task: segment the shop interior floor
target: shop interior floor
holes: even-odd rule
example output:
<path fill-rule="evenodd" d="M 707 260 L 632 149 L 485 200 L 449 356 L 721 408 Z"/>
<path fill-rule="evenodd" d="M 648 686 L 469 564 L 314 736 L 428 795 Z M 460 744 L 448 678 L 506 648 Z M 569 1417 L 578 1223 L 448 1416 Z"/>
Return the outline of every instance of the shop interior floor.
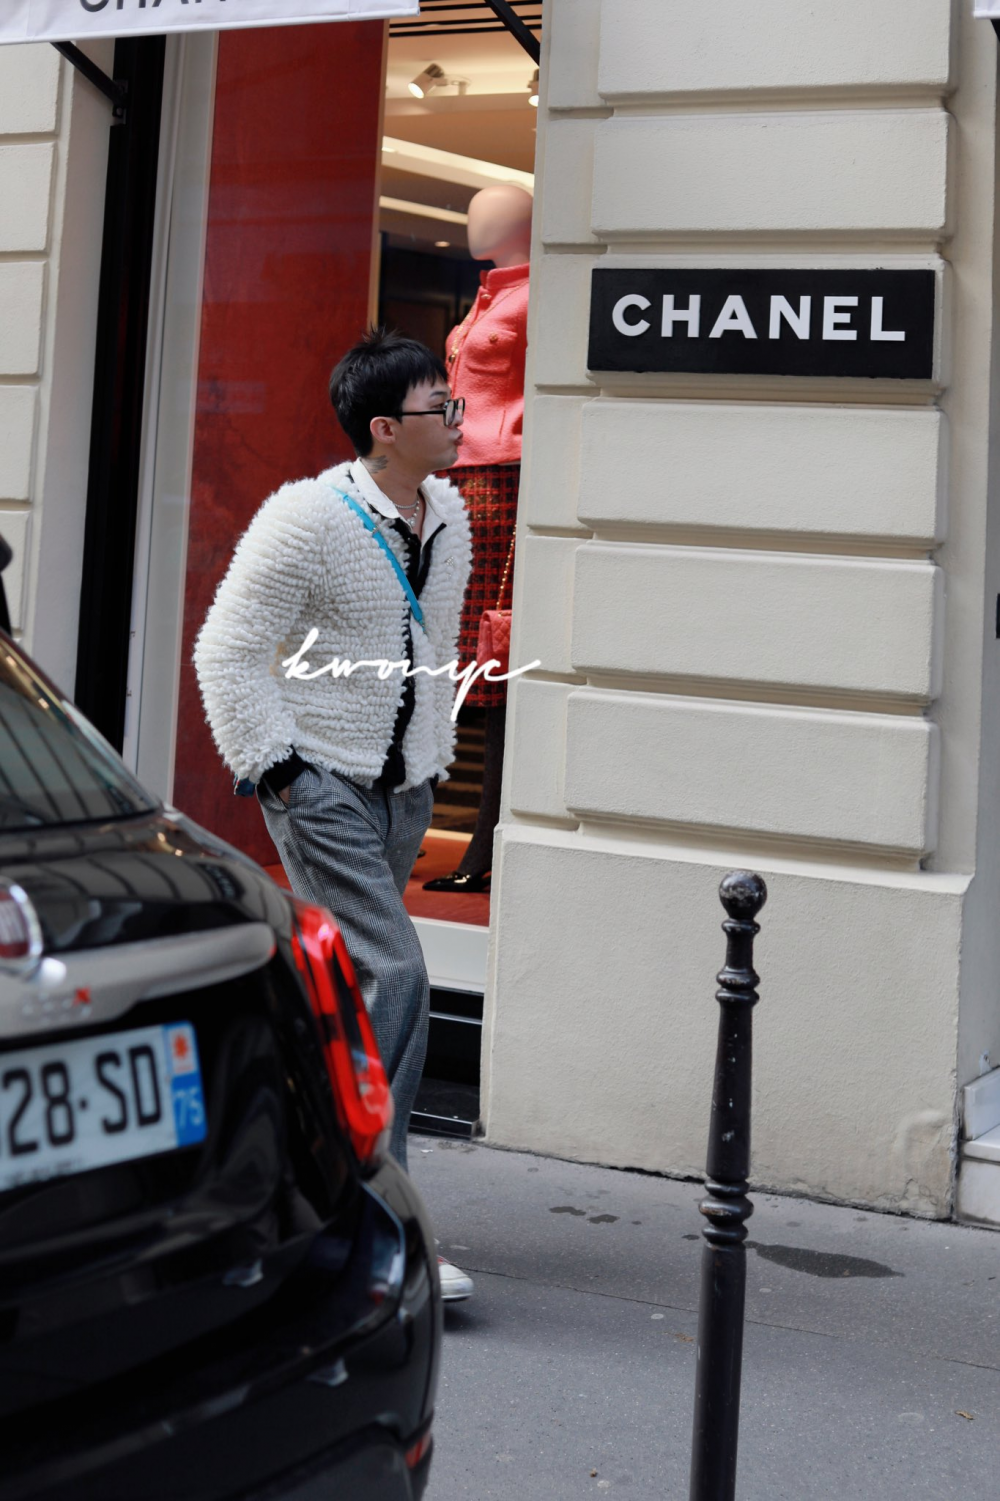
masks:
<path fill-rule="evenodd" d="M 449 832 L 439 832 L 431 829 L 422 844 L 426 855 L 418 859 L 404 897 L 406 907 L 411 916 L 488 927 L 490 912 L 490 893 L 431 893 L 423 890 L 423 882 L 449 873 L 458 866 L 469 838 Z M 266 866 L 267 873 L 282 887 L 289 890 L 289 882 L 280 864 Z"/>

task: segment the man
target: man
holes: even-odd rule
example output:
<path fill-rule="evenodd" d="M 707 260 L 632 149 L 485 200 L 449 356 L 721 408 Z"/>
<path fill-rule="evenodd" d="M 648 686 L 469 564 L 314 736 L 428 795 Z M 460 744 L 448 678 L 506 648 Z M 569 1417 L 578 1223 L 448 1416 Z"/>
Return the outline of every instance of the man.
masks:
<path fill-rule="evenodd" d="M 454 758 L 453 677 L 404 671 L 402 663 L 435 670 L 454 661 L 462 602 L 471 563 L 470 529 L 458 489 L 433 474 L 454 464 L 461 441 L 462 404 L 452 401 L 444 365 L 422 343 L 374 329 L 343 357 L 331 376 L 330 399 L 358 457 L 312 478 L 286 484 L 263 504 L 240 541 L 199 636 L 194 657 L 207 717 L 221 754 L 237 778 L 254 782 L 265 821 L 296 895 L 330 907 L 340 922 L 391 1083 L 396 1111 L 390 1150 L 405 1168 L 408 1124 L 426 1053 L 430 987 L 420 943 L 402 898 L 432 813 L 434 789 Z M 309 634 L 308 660 L 315 667 L 341 659 L 398 664 L 389 675 L 367 665 L 348 674 L 312 677 L 288 667 Z M 441 1260 L 442 1292 L 448 1300 L 470 1296 L 472 1279 Z"/>

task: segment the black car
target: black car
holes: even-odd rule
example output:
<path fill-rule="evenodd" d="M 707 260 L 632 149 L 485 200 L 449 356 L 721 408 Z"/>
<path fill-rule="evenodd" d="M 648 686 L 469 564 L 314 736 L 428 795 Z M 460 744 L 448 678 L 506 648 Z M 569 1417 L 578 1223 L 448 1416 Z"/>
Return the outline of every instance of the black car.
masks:
<path fill-rule="evenodd" d="M 0 633 L 0 1501 L 34 1496 L 50 1501 L 192 1501 L 290 1495 L 321 1474 L 330 1494 L 356 1501 L 413 1501 L 426 1486 L 441 1337 L 441 1306 L 433 1238 L 423 1205 L 408 1178 L 386 1154 L 392 1100 L 350 962 L 332 915 L 284 894 L 253 862 L 147 794 L 91 726 L 5 634 Z"/>

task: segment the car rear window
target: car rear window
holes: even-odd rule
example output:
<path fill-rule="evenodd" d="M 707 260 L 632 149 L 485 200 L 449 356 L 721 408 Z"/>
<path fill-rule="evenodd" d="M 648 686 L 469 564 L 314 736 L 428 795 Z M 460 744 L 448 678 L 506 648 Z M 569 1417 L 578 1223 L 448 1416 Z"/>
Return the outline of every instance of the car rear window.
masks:
<path fill-rule="evenodd" d="M 9 641 L 0 639 L 0 831 L 132 817 L 159 806 L 126 771 L 113 750 L 72 704 L 68 703 Z"/>

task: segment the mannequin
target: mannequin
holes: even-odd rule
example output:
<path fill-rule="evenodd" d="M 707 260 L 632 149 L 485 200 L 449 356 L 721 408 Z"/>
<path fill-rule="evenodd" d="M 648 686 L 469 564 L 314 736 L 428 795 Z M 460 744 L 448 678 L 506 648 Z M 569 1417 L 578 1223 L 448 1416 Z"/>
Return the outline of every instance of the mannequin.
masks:
<path fill-rule="evenodd" d="M 463 493 L 472 528 L 473 566 L 460 627 L 459 660 L 462 665 L 476 659 L 480 619 L 485 609 L 510 608 L 512 553 L 520 472 L 528 301 L 528 280 L 533 199 L 525 189 L 510 184 L 481 189 L 471 200 L 468 213 L 468 245 L 473 259 L 494 261 L 495 269 L 482 272 L 478 295 L 465 321 L 449 334 L 445 347 L 452 394 L 467 401 L 462 445 L 450 475 Z M 456 872 L 425 883 L 428 890 L 473 892 L 488 889 L 494 830 L 499 817 L 506 706 L 506 684 L 476 682 L 466 701 L 485 709 L 485 755 L 483 789 L 474 835 Z"/>
<path fill-rule="evenodd" d="M 533 202 L 531 194 L 520 186 L 506 184 L 485 188 L 474 195 L 469 204 L 467 230 L 470 254 L 473 260 L 492 260 L 497 268 L 508 269 L 514 266 L 528 266 L 530 251 Z"/>

